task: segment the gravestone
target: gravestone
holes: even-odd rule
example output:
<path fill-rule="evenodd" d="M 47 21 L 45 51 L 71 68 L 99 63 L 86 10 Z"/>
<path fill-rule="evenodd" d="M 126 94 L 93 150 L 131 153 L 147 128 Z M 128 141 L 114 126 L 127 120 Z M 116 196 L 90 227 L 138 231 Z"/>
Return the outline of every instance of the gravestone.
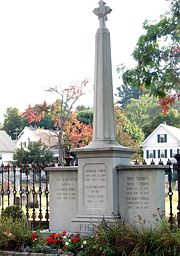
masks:
<path fill-rule="evenodd" d="M 128 221 L 129 223 L 136 224 L 144 223 L 144 226 L 151 226 L 153 227 L 156 223 L 157 219 L 161 219 L 160 215 L 165 213 L 165 192 L 164 185 L 165 177 L 164 172 L 165 166 L 156 166 L 152 165 L 146 166 L 141 166 L 118 166 L 119 188 L 119 210 L 122 220 Z"/>
<path fill-rule="evenodd" d="M 78 204 L 77 197 L 78 190 L 77 177 L 77 167 L 71 166 L 73 167 L 51 167 L 47 168 L 47 169 L 49 173 L 49 189 L 50 193 L 49 197 L 50 219 L 50 228 L 51 232 L 57 232 L 65 230 L 69 232 L 70 230 L 70 221 L 77 213 L 77 202 Z"/>

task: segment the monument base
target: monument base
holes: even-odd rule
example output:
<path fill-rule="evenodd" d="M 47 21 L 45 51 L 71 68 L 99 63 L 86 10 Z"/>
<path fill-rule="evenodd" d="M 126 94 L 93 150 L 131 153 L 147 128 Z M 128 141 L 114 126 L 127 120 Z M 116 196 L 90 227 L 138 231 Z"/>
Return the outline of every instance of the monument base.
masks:
<path fill-rule="evenodd" d="M 117 166 L 119 181 L 119 211 L 122 219 L 134 225 L 138 225 L 142 222 L 145 227 L 152 227 L 157 224 L 157 220 L 161 220 L 161 215 L 165 213 L 165 193 L 164 184 L 165 178 L 164 171 L 168 166 L 157 165 L 159 166 L 152 165 L 148 166 L 149 165 L 137 165 L 135 166 Z"/>
<path fill-rule="evenodd" d="M 96 227 L 100 225 L 102 225 L 106 228 L 107 225 L 108 227 L 108 223 L 116 223 L 120 221 L 120 216 L 84 216 L 86 215 L 80 216 L 80 215 L 73 219 L 71 221 L 71 232 L 74 233 L 79 233 L 83 235 L 87 235 L 92 234 Z"/>
<path fill-rule="evenodd" d="M 78 193 L 77 195 L 78 187 L 77 181 L 78 173 L 78 168 L 73 166 L 67 167 L 50 167 L 46 169 L 49 173 L 49 188 L 50 192 L 49 199 L 50 214 L 49 227 L 52 233 L 57 233 L 65 230 L 70 233 L 70 220 L 75 217 L 78 213 Z"/>
<path fill-rule="evenodd" d="M 112 144 L 111 146 L 101 147 L 97 148 L 91 147 L 92 146 L 74 150 L 77 154 L 78 160 L 78 213 L 76 217 L 71 220 L 71 232 L 76 232 L 84 234 L 92 232 L 93 227 L 99 225 L 103 219 L 112 222 L 116 222 L 120 219 L 119 210 L 119 200 L 118 173 L 116 168 L 118 164 L 129 165 L 130 161 L 130 156 L 134 151 L 116 144 Z"/>

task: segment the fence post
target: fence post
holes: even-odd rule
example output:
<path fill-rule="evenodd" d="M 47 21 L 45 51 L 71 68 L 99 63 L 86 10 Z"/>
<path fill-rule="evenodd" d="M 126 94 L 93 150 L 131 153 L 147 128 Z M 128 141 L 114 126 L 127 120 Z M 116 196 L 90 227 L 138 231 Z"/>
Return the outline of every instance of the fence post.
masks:
<path fill-rule="evenodd" d="M 168 164 L 168 185 L 169 189 L 168 187 L 168 192 L 170 207 L 169 220 L 168 220 L 170 224 L 170 229 L 172 230 L 174 222 L 174 220 L 172 208 L 172 199 L 173 195 L 172 186 L 172 173 L 171 166 L 172 164 L 170 160 L 168 158 L 167 166 Z"/>
<path fill-rule="evenodd" d="M 177 161 L 176 169 L 177 171 L 178 189 L 178 203 L 177 210 L 178 208 L 177 217 L 178 228 L 180 228 L 180 154 L 176 154 L 174 157 Z"/>
<path fill-rule="evenodd" d="M 4 192 L 5 194 L 4 187 L 4 172 L 5 168 L 3 163 L 2 162 L 1 169 L 1 178 L 2 182 L 1 189 L 1 205 L 2 203 L 1 211 L 5 210 L 4 209 Z"/>

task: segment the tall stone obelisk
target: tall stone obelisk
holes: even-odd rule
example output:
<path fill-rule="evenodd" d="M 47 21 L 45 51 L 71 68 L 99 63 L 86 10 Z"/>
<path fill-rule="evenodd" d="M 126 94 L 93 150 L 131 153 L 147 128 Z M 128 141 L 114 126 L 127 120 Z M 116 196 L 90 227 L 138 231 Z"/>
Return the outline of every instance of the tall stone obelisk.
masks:
<path fill-rule="evenodd" d="M 95 76 L 94 81 L 95 85 L 94 98 L 94 104 L 93 127 L 93 140 L 90 147 L 106 147 L 109 145 L 117 145 L 115 134 L 114 121 L 114 111 L 113 96 L 112 73 L 111 54 L 110 35 L 109 31 L 106 27 L 107 15 L 112 11 L 109 7 L 105 5 L 105 2 L 101 0 L 99 3 L 99 7 L 94 9 L 94 13 L 98 16 L 100 26 L 96 33 L 95 44 Z"/>
<path fill-rule="evenodd" d="M 120 216 L 118 202 L 119 195 L 118 190 L 118 174 L 116 169 L 117 165 L 128 165 L 130 161 L 130 156 L 134 151 L 121 145 L 117 142 L 115 134 L 114 113 L 112 74 L 111 55 L 110 34 L 106 26 L 107 16 L 111 11 L 104 1 L 100 0 L 98 8 L 95 8 L 93 12 L 98 16 L 100 26 L 97 30 L 95 44 L 95 79 L 94 102 L 93 131 L 93 140 L 89 146 L 73 150 L 77 153 L 78 161 L 78 214 L 75 219 L 72 220 L 72 232 L 85 233 L 91 232 L 92 225 L 100 222 L 103 217 L 107 220 L 114 221 L 118 220 Z"/>

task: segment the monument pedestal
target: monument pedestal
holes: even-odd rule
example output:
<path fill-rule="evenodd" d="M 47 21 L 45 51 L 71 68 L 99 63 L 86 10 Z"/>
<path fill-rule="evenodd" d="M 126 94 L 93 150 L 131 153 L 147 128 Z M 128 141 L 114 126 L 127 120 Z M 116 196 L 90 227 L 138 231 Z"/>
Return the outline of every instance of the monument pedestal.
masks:
<path fill-rule="evenodd" d="M 78 211 L 78 196 L 77 192 L 78 188 L 77 180 L 78 172 L 78 168 L 73 166 L 69 167 L 50 167 L 46 169 L 49 173 L 49 188 L 50 192 L 49 199 L 50 217 L 49 226 L 51 232 L 56 233 L 65 230 L 70 233 L 70 219 L 77 215 Z"/>
<path fill-rule="evenodd" d="M 117 166 L 119 181 L 119 211 L 121 215 L 122 220 L 126 221 L 132 224 L 137 224 L 144 223 L 144 226 L 148 227 L 152 227 L 156 225 L 157 219 L 161 219 L 159 213 L 161 214 L 165 212 L 165 194 L 164 183 L 165 179 L 164 170 L 168 167 L 160 165 L 159 166 L 151 165 L 138 165 L 136 166 Z"/>
<path fill-rule="evenodd" d="M 94 148 L 90 146 L 76 150 L 78 158 L 78 212 L 77 217 L 71 220 L 71 232 L 86 233 L 91 233 L 93 226 L 99 224 L 103 219 L 114 222 L 114 221 L 118 221 L 120 217 L 119 212 L 119 208 L 118 201 L 119 203 L 118 192 L 119 188 L 118 181 L 118 174 L 116 166 L 121 164 L 124 165 L 129 165 L 130 160 L 130 156 L 133 152 L 128 148 L 123 147 L 117 145 L 100 148 Z"/>

